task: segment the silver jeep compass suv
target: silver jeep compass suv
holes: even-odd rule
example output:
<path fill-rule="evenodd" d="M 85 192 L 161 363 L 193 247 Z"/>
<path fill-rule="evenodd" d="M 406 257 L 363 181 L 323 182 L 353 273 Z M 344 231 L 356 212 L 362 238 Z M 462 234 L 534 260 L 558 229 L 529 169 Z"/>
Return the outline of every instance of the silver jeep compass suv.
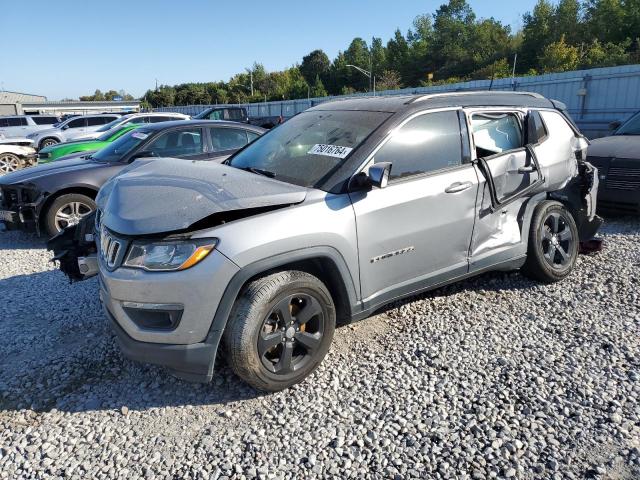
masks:
<path fill-rule="evenodd" d="M 308 376 L 328 352 L 336 324 L 367 317 L 386 303 L 490 270 L 522 269 L 524 274 L 544 282 L 562 281 L 574 268 L 580 241 L 592 237 L 602 222 L 595 214 L 596 171 L 585 161 L 587 143 L 567 115 L 562 104 L 531 93 L 478 92 L 465 94 L 360 98 L 328 102 L 307 110 L 243 148 L 222 165 L 201 161 L 155 159 L 136 162 L 100 189 L 94 222 L 87 219 L 74 229 L 67 229 L 48 242 L 63 270 L 76 281 L 99 273 L 100 297 L 126 357 L 163 365 L 182 378 L 209 382 L 218 351 L 242 379 L 259 389 L 273 391 L 289 387 Z"/>

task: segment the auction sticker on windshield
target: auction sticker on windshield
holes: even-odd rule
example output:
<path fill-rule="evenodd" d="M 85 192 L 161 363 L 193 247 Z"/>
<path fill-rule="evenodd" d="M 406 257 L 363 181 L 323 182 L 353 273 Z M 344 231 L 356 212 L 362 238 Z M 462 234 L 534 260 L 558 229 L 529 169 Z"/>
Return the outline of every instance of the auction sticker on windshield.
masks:
<path fill-rule="evenodd" d="M 134 138 L 142 140 L 145 140 L 149 135 L 148 133 L 138 132 L 133 132 L 131 136 Z"/>
<path fill-rule="evenodd" d="M 316 144 L 307 152 L 308 154 L 329 156 L 343 159 L 346 158 L 353 149 L 349 147 L 340 146 L 334 145 L 320 144 Z"/>

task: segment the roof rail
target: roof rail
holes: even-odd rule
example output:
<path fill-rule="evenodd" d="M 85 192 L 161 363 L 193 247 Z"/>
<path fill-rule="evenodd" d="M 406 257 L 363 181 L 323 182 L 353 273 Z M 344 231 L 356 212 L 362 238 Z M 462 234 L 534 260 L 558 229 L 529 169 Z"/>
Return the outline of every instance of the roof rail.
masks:
<path fill-rule="evenodd" d="M 444 92 L 419 96 L 414 99 L 408 103 L 413 103 L 428 100 L 434 98 L 449 96 L 459 96 L 479 94 L 500 95 L 523 95 L 530 96 L 536 98 L 542 99 L 546 98 L 539 94 L 534 92 L 516 91 L 474 90 L 473 91 L 457 92 Z"/>

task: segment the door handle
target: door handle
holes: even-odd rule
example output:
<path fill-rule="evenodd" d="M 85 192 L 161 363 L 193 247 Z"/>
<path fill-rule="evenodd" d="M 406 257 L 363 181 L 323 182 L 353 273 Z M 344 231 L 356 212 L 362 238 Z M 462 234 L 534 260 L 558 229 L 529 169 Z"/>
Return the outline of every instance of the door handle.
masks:
<path fill-rule="evenodd" d="M 458 193 L 468 189 L 473 185 L 472 183 L 467 181 L 468 182 L 455 182 L 445 189 L 445 193 Z"/>
<path fill-rule="evenodd" d="M 518 173 L 520 174 L 531 173 L 535 171 L 536 170 L 534 166 L 524 166 L 526 167 L 522 167 L 518 168 Z"/>

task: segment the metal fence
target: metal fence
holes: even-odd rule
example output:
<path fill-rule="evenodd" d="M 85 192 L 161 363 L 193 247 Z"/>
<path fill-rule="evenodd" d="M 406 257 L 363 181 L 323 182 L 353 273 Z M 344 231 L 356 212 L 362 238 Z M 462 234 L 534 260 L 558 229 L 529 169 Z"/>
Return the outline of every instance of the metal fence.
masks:
<path fill-rule="evenodd" d="M 525 77 L 464 82 L 437 86 L 381 91 L 375 95 L 425 94 L 430 93 L 483 90 L 512 90 L 537 92 L 548 98 L 560 100 L 566 104 L 570 113 L 583 132 L 592 139 L 606 135 L 609 130 L 609 123 L 616 120 L 624 120 L 640 109 L 640 64 L 623 66 L 592 69 Z M 250 117 L 281 116 L 288 118 L 313 106 L 329 100 L 342 97 L 322 97 L 305 99 L 246 104 L 240 105 L 247 108 Z M 158 108 L 157 111 L 171 111 L 194 115 L 213 105 L 189 105 Z M 349 96 L 371 95 L 369 92 Z"/>

